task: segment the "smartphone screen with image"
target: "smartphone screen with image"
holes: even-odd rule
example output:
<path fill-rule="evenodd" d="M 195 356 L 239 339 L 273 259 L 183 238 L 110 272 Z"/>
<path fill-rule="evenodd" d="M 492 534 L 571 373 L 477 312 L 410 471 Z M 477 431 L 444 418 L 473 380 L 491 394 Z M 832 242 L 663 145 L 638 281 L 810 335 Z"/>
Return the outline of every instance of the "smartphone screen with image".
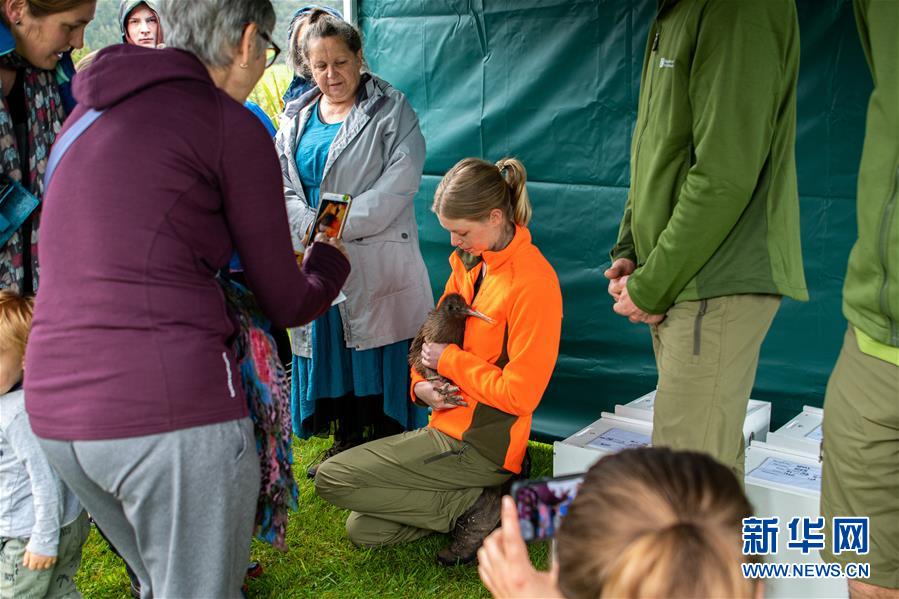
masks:
<path fill-rule="evenodd" d="M 347 217 L 353 198 L 348 194 L 338 194 L 327 192 L 321 194 L 315 217 L 300 242 L 302 249 L 296 251 L 298 263 L 302 261 L 303 252 L 312 242 L 318 233 L 323 233 L 329 237 L 341 239 Z"/>
<path fill-rule="evenodd" d="M 347 215 L 353 198 L 347 194 L 323 193 L 320 198 L 319 204 L 313 228 L 313 236 L 318 233 L 323 233 L 329 237 L 336 238 L 341 238 Z"/>
<path fill-rule="evenodd" d="M 522 535 L 526 542 L 534 542 L 553 538 L 577 493 L 583 478 L 582 474 L 522 481 L 515 482 L 512 489 L 512 496 L 515 501 Z"/>

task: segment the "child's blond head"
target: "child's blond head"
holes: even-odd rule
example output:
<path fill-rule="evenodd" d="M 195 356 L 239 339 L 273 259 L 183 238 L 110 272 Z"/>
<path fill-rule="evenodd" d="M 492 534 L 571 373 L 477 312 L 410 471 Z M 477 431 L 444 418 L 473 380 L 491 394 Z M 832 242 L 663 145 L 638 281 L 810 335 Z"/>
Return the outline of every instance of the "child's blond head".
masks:
<path fill-rule="evenodd" d="M 0 351 L 15 351 L 21 360 L 24 355 L 33 316 L 33 300 L 19 295 L 9 290 L 0 290 Z"/>

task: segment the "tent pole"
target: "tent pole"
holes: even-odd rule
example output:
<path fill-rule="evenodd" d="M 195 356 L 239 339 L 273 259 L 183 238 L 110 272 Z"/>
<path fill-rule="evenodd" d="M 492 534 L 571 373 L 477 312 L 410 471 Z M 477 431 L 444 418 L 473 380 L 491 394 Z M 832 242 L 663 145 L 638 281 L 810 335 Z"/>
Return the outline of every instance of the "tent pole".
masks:
<path fill-rule="evenodd" d="M 358 25 L 357 0 L 343 0 L 343 15 L 345 20 L 351 24 Z"/>

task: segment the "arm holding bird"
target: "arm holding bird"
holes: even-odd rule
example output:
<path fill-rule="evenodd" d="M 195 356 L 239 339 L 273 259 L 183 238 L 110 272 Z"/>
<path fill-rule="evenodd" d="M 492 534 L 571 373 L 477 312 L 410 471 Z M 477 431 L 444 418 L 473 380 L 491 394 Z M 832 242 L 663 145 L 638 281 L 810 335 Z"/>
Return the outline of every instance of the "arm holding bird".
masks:
<path fill-rule="evenodd" d="M 409 356 L 409 365 L 427 381 L 431 383 L 430 391 L 435 391 L 442 396 L 441 405 L 446 403 L 464 406 L 468 405 L 459 395 L 459 389 L 435 370 L 438 360 L 434 355 L 434 348 L 444 348 L 449 344 L 463 347 L 467 322 L 470 317 L 479 318 L 493 325 L 494 319 L 472 308 L 460 293 L 450 293 L 443 296 L 437 307 L 429 313 L 411 345 Z M 428 395 L 423 396 L 422 392 L 413 388 L 416 397 L 435 408 Z"/>
<path fill-rule="evenodd" d="M 562 298 L 557 282 L 535 278 L 522 282 L 510 295 L 510 307 L 507 318 L 508 338 L 507 350 L 509 361 L 502 368 L 454 344 L 447 345 L 440 353 L 437 370 L 439 374 L 453 381 L 470 398 L 510 414 L 521 416 L 530 415 L 536 408 L 551 377 L 558 355 L 562 315 Z"/>

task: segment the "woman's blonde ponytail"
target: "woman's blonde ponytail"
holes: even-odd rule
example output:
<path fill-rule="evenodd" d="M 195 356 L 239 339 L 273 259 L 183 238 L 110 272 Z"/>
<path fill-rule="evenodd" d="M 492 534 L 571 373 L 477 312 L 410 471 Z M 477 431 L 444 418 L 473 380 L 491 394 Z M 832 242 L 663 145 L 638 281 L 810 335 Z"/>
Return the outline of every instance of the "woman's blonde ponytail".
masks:
<path fill-rule="evenodd" d="M 512 219 L 514 223 L 526 227 L 531 218 L 532 208 L 526 186 L 527 172 L 524 166 L 517 158 L 504 158 L 495 163 L 510 189 L 510 198 L 512 209 Z"/>

